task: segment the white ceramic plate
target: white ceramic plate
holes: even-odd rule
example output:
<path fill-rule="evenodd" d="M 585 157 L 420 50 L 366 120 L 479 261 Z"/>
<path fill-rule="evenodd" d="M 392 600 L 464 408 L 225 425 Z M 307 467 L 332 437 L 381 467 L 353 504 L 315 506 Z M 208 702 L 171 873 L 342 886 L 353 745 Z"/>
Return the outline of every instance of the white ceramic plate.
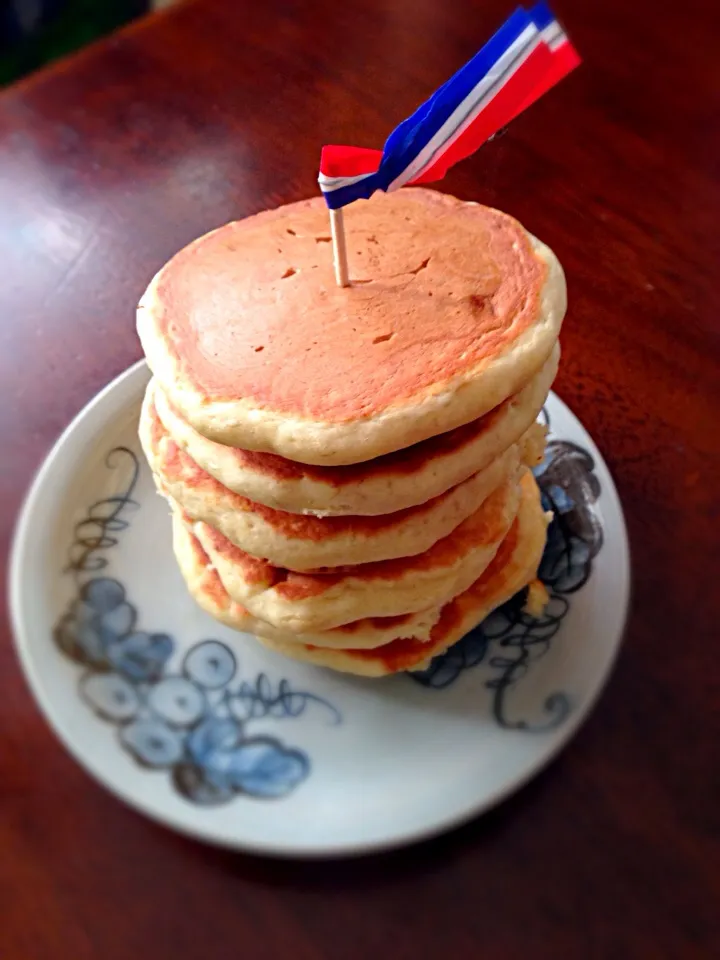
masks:
<path fill-rule="evenodd" d="M 402 675 L 378 681 L 347 677 L 285 660 L 207 617 L 188 596 L 172 556 L 170 520 L 165 502 L 156 495 L 136 437 L 137 418 L 148 371 L 143 362 L 128 370 L 93 400 L 60 438 L 35 481 L 20 518 L 11 564 L 11 605 L 18 652 L 34 695 L 58 737 L 85 768 L 124 801 L 165 824 L 206 841 L 276 855 L 317 856 L 365 852 L 410 842 L 452 827 L 495 804 L 538 772 L 576 732 L 605 682 L 619 646 L 628 604 L 629 564 L 626 531 L 616 491 L 604 462 L 586 431 L 562 402 L 552 395 L 547 406 L 553 440 L 538 480 L 556 512 L 541 572 L 553 597 L 545 617 L 534 622 L 512 603 L 464 639 L 422 675 Z"/>

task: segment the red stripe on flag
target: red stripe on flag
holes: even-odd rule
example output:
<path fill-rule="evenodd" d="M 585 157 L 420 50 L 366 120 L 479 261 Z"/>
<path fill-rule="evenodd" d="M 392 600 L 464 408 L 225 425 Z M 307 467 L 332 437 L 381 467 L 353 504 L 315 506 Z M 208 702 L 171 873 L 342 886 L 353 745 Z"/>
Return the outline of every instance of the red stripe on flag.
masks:
<path fill-rule="evenodd" d="M 570 42 L 566 40 L 556 50 L 551 51 L 552 61 L 543 80 L 533 90 L 521 109 L 526 109 L 559 82 L 573 70 L 580 65 L 581 59 L 576 50 Z"/>
<path fill-rule="evenodd" d="M 324 145 L 321 152 L 320 173 L 330 177 L 352 177 L 377 171 L 383 154 L 380 150 L 339 145 Z"/>
<path fill-rule="evenodd" d="M 444 177 L 450 167 L 472 154 L 495 133 L 521 112 L 528 101 L 528 90 L 535 91 L 543 82 L 552 64 L 553 56 L 547 44 L 542 43 L 531 53 L 523 64 L 510 78 L 463 133 L 458 138 L 425 172 L 408 183 L 424 183 L 436 181 Z"/>

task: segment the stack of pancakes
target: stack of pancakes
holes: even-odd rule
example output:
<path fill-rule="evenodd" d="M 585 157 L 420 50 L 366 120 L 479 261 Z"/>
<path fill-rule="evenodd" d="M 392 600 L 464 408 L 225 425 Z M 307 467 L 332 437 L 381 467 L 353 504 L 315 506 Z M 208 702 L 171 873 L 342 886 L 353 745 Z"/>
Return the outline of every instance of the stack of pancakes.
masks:
<path fill-rule="evenodd" d="M 559 332 L 566 305 L 563 273 L 553 253 L 505 214 L 428 190 L 406 189 L 346 208 L 351 287 L 338 288 L 333 277 L 327 214 L 322 198 L 281 207 L 220 228 L 182 249 L 153 279 L 138 309 L 138 329 L 152 374 L 141 416 L 140 437 L 159 490 L 172 504 L 174 552 L 191 594 L 209 614 L 288 656 L 352 673 L 376 675 L 421 668 L 535 578 L 545 541 L 546 522 L 530 467 L 542 458 L 545 431 L 535 422 L 557 370 Z"/>

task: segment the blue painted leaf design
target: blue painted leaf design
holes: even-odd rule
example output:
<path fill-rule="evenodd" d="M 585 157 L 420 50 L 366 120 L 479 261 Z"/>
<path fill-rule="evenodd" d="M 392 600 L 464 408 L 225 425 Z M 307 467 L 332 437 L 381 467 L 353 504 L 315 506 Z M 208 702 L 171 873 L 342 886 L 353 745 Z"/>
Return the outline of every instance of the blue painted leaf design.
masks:
<path fill-rule="evenodd" d="M 226 803 L 239 794 L 268 798 L 284 796 L 309 774 L 309 761 L 305 754 L 266 737 L 244 740 L 247 726 L 259 719 L 299 718 L 310 705 L 325 708 L 339 724 L 340 714 L 330 703 L 307 691 L 294 690 L 284 678 L 275 685 L 263 674 L 231 685 L 238 675 L 238 663 L 229 645 L 209 639 L 193 646 L 185 656 L 180 673 L 167 673 L 176 645 L 169 635 L 138 630 L 138 611 L 128 600 L 125 586 L 113 577 L 96 575 L 110 566 L 106 552 L 118 544 L 117 534 L 130 525 L 121 514 L 128 506 L 140 506 L 131 498 L 141 467 L 131 449 L 120 446 L 110 451 L 105 461 L 109 470 L 131 462 L 132 472 L 123 491 L 90 504 L 85 517 L 75 524 L 75 536 L 70 546 L 66 572 L 74 574 L 78 591 L 56 623 L 54 637 L 63 654 L 86 667 L 79 685 L 83 700 L 97 715 L 117 726 L 121 745 L 144 767 L 167 770 L 177 790 L 192 803 L 207 805 Z M 243 715 L 245 719 L 232 716 L 233 703 Z"/>
<path fill-rule="evenodd" d="M 172 654 L 174 645 L 171 637 L 165 634 L 150 634 L 143 632 L 137 632 L 108 645 L 106 653 L 108 660 L 118 672 L 122 673 L 135 682 L 154 682 L 162 676 L 164 665 Z"/>
<path fill-rule="evenodd" d="M 235 748 L 242 738 L 242 725 L 232 718 L 225 718 L 209 717 L 197 726 L 190 734 L 187 741 L 188 754 L 198 765 L 203 766 L 213 754 L 219 751 L 228 752 Z"/>
<path fill-rule="evenodd" d="M 187 751 L 190 758 L 200 770 L 204 779 L 219 790 L 232 789 L 230 769 L 233 751 L 242 740 L 242 727 L 234 718 L 219 718 L 214 716 L 206 719 L 191 732 L 187 741 Z"/>
<path fill-rule="evenodd" d="M 309 770 L 309 762 L 305 754 L 297 750 L 284 748 L 278 741 L 271 738 L 259 737 L 245 742 L 232 751 L 228 771 L 230 782 L 235 788 L 258 798 L 276 798 L 284 796 L 290 792 L 303 780 L 307 777 Z"/>

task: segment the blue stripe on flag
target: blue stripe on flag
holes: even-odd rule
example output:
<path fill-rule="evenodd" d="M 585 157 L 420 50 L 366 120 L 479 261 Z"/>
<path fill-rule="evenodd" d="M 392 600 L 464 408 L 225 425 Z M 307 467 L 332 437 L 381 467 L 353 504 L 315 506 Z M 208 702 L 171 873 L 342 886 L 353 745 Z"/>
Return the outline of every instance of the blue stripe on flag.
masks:
<path fill-rule="evenodd" d="M 519 7 L 474 57 L 442 86 L 408 118 L 399 125 L 388 137 L 383 150 L 383 157 L 378 172 L 381 181 L 380 188 L 385 189 L 397 178 L 489 71 L 496 62 L 533 22 L 525 10 Z"/>
<path fill-rule="evenodd" d="M 554 22 L 556 18 L 545 1 L 542 0 L 531 7 L 529 13 L 530 17 L 540 31 Z"/>
<path fill-rule="evenodd" d="M 329 209 L 338 209 L 359 199 L 369 199 L 378 189 L 387 189 L 381 181 L 377 171 L 360 181 L 322 193 Z"/>
<path fill-rule="evenodd" d="M 360 199 L 369 199 L 376 190 L 386 190 L 425 147 L 458 107 L 527 28 L 535 25 L 536 21 L 520 6 L 471 60 L 458 71 L 408 118 L 395 128 L 386 141 L 378 171 L 358 182 L 324 193 L 328 208 L 337 209 Z M 536 7 L 545 9 L 545 4 L 539 3 Z"/>

